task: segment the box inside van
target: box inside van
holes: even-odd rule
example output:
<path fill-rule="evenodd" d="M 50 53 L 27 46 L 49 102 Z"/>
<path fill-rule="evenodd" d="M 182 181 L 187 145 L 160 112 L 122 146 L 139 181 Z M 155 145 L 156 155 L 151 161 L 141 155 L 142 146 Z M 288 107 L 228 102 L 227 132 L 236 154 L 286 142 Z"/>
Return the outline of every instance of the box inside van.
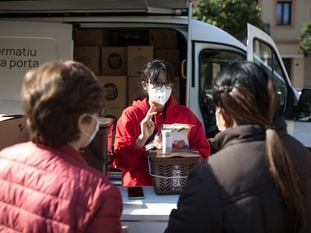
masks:
<path fill-rule="evenodd" d="M 181 72 L 181 61 L 186 59 L 187 44 L 185 38 L 177 31 L 173 29 L 145 28 L 129 28 L 125 29 L 121 28 L 100 28 L 84 29 L 78 28 L 74 30 L 73 42 L 74 46 L 74 60 L 79 61 L 87 65 L 96 75 L 102 84 L 104 88 L 106 99 L 106 116 L 113 117 L 118 120 L 122 111 L 126 106 L 131 105 L 132 101 L 140 96 L 141 88 L 141 74 L 146 64 L 153 59 L 157 59 L 164 60 L 170 63 L 173 69 L 175 76 L 174 90 L 173 95 L 178 102 L 185 104 L 185 96 L 182 90 L 181 85 L 185 86 L 185 80 L 180 76 Z"/>

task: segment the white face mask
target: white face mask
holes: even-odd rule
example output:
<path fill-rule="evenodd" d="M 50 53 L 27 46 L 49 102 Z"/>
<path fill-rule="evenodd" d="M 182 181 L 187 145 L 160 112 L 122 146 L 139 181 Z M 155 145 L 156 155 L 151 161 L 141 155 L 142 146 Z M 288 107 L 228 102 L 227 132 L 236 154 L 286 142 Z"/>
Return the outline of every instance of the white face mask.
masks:
<path fill-rule="evenodd" d="M 85 132 L 82 130 L 81 131 L 84 135 L 88 137 L 88 141 L 86 145 L 86 146 L 90 144 L 95 137 L 99 129 L 99 123 L 98 118 L 94 117 L 96 116 L 91 115 L 90 116 L 96 120 L 96 125 L 94 130 L 92 134 L 90 135 L 89 135 Z"/>
<path fill-rule="evenodd" d="M 155 88 L 151 88 L 149 91 L 149 99 L 153 102 L 163 105 L 167 102 L 170 97 L 172 92 L 172 88 L 167 88 L 164 86 L 163 86 L 159 89 Z"/>

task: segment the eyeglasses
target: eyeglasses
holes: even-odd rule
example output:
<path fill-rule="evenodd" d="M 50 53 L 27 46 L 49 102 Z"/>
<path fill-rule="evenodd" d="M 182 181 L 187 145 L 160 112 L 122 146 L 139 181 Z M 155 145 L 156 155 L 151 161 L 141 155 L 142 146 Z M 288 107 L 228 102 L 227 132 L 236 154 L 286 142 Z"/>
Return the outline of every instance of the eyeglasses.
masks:
<path fill-rule="evenodd" d="M 153 89 L 160 90 L 163 86 L 167 89 L 169 89 L 173 88 L 173 84 L 171 83 L 161 82 L 160 81 L 153 83 L 149 83 L 152 87 Z"/>

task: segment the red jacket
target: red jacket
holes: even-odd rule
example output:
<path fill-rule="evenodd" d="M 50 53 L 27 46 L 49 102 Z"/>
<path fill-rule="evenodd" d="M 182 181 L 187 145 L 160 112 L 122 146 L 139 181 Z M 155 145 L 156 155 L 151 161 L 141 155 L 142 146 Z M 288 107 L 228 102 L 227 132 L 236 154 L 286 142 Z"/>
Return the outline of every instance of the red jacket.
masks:
<path fill-rule="evenodd" d="M 121 196 L 119 190 L 111 184 L 109 180 L 94 169 L 87 166 L 82 156 L 71 147 L 56 149 L 41 146 L 28 142 L 29 143 L 18 144 L 0 151 L 0 232 L 31 232 L 35 233 L 54 232 L 70 233 L 85 232 L 98 232 L 117 233 L 121 232 L 120 216 L 122 211 L 122 205 Z"/>
<path fill-rule="evenodd" d="M 152 178 L 149 174 L 148 169 L 148 162 L 145 156 L 144 157 L 145 148 L 137 148 L 135 142 L 141 132 L 140 127 L 140 123 L 145 116 L 149 108 L 149 105 L 146 99 L 139 101 L 134 101 L 132 105 L 125 109 L 117 123 L 115 141 L 114 145 L 115 153 L 114 166 L 122 170 L 123 171 L 122 178 L 122 185 L 126 186 L 145 185 L 152 185 Z M 162 124 L 185 123 L 195 125 L 191 129 L 189 135 L 189 144 L 190 148 L 198 150 L 203 158 L 207 158 L 210 153 L 210 147 L 204 133 L 203 127 L 197 117 L 192 113 L 190 109 L 177 103 L 173 97 L 171 97 L 168 104 L 165 119 L 163 119 L 163 113 L 161 112 L 155 115 L 156 133 L 160 130 Z"/>

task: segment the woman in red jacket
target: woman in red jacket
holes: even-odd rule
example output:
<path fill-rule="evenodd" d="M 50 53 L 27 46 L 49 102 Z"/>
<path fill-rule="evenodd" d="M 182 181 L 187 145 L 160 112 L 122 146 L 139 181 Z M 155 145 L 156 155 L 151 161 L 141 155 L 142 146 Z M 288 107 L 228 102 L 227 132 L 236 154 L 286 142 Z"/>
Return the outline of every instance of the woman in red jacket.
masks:
<path fill-rule="evenodd" d="M 89 232 L 98 232 L 117 233 L 121 232 L 120 217 L 122 209 L 121 196 L 117 188 L 113 186 L 108 179 L 94 169 L 88 166 L 79 152 L 80 148 L 86 147 L 92 140 L 98 129 L 98 114 L 103 106 L 103 92 L 100 85 L 91 71 L 80 63 L 69 61 L 60 62 L 56 61 L 47 63 L 28 72 L 25 76 L 22 88 L 22 99 L 30 135 L 31 142 L 19 144 L 3 149 L 0 153 L 0 232 L 61 232 L 66 233 Z"/>
<path fill-rule="evenodd" d="M 142 99 L 135 100 L 132 105 L 125 109 L 117 123 L 116 134 L 114 146 L 115 152 L 114 166 L 122 170 L 122 186 L 152 185 L 152 178 L 149 174 L 147 158 L 144 156 L 145 150 L 145 145 L 153 141 L 156 133 L 160 131 L 162 124 L 167 124 L 178 123 L 189 124 L 193 126 L 188 135 L 190 148 L 198 150 L 203 158 L 207 158 L 210 152 L 210 147 L 204 133 L 201 123 L 190 109 L 177 103 L 172 94 L 173 82 L 173 73 L 170 65 L 164 61 L 154 60 L 146 65 L 142 75 L 142 85 L 145 95 Z"/>

